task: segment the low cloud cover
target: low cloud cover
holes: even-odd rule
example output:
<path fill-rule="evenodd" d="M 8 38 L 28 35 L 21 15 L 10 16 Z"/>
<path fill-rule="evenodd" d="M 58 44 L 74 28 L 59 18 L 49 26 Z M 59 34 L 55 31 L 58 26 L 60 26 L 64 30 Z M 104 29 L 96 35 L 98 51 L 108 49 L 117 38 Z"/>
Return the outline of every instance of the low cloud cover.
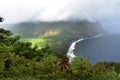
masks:
<path fill-rule="evenodd" d="M 17 23 L 27 21 L 58 21 L 72 19 L 76 19 L 80 20 L 83 19 L 87 19 L 91 21 L 99 21 L 104 25 L 108 26 L 112 24 L 114 24 L 114 26 L 118 26 L 119 24 L 120 18 L 119 13 L 120 15 L 120 0 L 0 0 L 0 16 L 3 16 L 5 19 L 5 23 Z"/>

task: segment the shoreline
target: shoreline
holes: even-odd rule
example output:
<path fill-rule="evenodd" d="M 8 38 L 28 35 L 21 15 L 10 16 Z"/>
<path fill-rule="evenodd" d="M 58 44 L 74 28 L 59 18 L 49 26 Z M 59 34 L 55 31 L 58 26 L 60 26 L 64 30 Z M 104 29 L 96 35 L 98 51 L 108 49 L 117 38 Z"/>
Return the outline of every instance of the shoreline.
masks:
<path fill-rule="evenodd" d="M 85 37 L 82 37 L 72 42 L 69 48 L 68 47 L 68 52 L 67 50 L 66 55 L 69 59 L 69 64 L 71 62 L 74 57 L 76 57 L 76 55 L 74 53 L 75 48 L 77 43 L 87 39 L 98 38 L 102 36 L 103 36 L 103 34 L 99 34 L 94 36 L 83 38 Z"/>

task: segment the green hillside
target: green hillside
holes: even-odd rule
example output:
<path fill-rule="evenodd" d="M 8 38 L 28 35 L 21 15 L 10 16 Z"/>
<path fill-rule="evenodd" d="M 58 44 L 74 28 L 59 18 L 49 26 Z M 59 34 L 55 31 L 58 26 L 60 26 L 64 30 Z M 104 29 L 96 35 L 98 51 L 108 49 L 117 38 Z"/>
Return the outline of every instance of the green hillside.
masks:
<path fill-rule="evenodd" d="M 19 41 L 20 39 L 20 37 L 18 36 L 14 36 L 9 30 L 5 30 L 0 28 L 0 80 L 120 80 L 120 67 L 119 69 L 120 63 L 110 62 L 111 63 L 104 62 L 100 62 L 93 65 L 87 60 L 81 57 L 75 57 L 71 63 L 67 63 L 69 59 L 62 53 L 56 52 L 53 50 L 51 50 L 49 46 L 43 47 L 45 48 L 38 49 L 36 46 L 32 48 L 31 45 L 31 43 L 27 42 L 23 42 Z M 45 40 L 40 40 L 43 41 Z"/>
<path fill-rule="evenodd" d="M 27 42 L 27 41 L 32 43 L 34 47 L 35 44 L 36 45 L 40 48 L 44 47 L 44 45 L 48 45 L 53 49 L 57 51 L 66 52 L 66 50 L 67 50 L 70 43 L 75 39 L 77 39 L 83 37 L 87 37 L 97 35 L 102 33 L 102 28 L 100 24 L 96 22 L 90 22 L 86 20 L 81 20 L 83 21 L 71 21 L 61 22 L 63 21 L 59 22 L 38 22 L 34 23 L 30 22 L 15 24 L 10 25 L 13 27 L 10 27 L 12 31 L 16 34 L 20 35 L 21 37 L 21 41 L 26 42 Z"/>

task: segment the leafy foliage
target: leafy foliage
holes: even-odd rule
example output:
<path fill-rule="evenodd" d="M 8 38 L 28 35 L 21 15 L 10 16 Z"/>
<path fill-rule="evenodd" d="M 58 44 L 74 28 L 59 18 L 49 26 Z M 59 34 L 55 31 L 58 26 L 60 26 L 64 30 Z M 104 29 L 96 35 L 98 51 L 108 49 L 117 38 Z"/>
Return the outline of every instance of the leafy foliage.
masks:
<path fill-rule="evenodd" d="M 31 43 L 29 42 L 23 43 L 25 42 L 20 42 L 20 37 L 18 36 L 13 35 L 9 30 L 0 29 L 0 80 L 120 80 L 120 71 L 119 67 L 120 63 L 116 63 L 112 62 L 110 63 L 104 62 L 100 62 L 94 65 L 93 65 L 88 61 L 81 57 L 74 58 L 71 64 L 68 63 L 68 59 L 64 54 L 53 51 L 47 44 L 45 48 L 40 49 L 39 50 L 37 46 L 33 47 L 31 47 Z"/>

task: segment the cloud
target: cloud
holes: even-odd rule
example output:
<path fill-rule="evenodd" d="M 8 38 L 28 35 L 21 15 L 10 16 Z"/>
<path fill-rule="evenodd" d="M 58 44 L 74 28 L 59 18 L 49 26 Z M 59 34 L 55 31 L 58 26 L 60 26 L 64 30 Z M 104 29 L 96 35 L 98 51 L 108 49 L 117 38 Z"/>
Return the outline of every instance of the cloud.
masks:
<path fill-rule="evenodd" d="M 31 20 L 36 21 L 36 20 L 43 21 L 55 21 L 71 19 L 86 19 L 94 21 L 95 20 L 101 21 L 112 20 L 114 19 L 115 20 L 119 18 L 120 18 L 119 13 L 120 15 L 120 0 L 0 0 L 0 16 L 6 17 L 5 18 L 6 23 L 15 23 L 27 21 Z"/>

